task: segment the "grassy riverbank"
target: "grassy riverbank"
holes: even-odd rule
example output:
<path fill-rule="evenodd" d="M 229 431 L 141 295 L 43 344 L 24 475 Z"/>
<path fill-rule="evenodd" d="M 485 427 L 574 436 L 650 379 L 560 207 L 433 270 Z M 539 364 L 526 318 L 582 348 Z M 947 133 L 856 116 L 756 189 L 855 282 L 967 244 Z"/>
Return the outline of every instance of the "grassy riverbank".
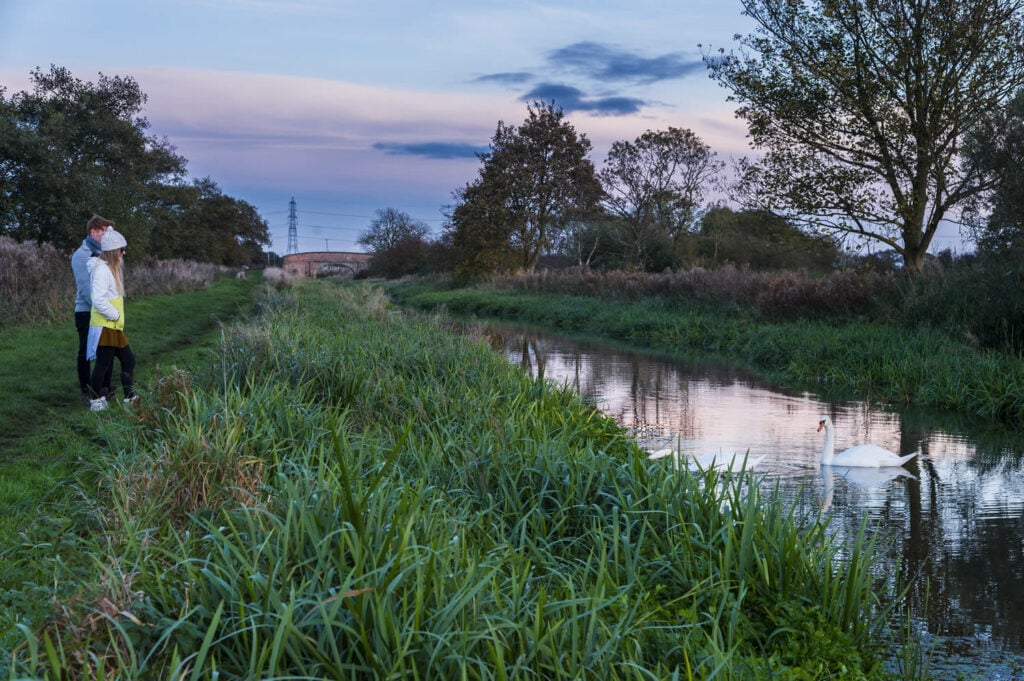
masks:
<path fill-rule="evenodd" d="M 75 370 L 76 333 L 68 310 L 63 321 L 0 330 L 4 358 L 0 387 L 8 398 L 0 401 L 0 591 L 0 620 L 9 625 L 27 613 L 34 618 L 53 596 L 54 564 L 83 568 L 68 529 L 82 520 L 92 503 L 90 495 L 72 484 L 79 474 L 104 455 L 105 444 L 96 429 L 97 418 L 81 406 Z M 220 340 L 222 324 L 250 313 L 258 283 L 255 277 L 248 279 L 223 278 L 200 289 L 129 301 L 128 334 L 138 359 L 136 381 L 145 394 L 149 383 L 179 367 L 198 367 L 210 364 L 210 351 Z"/>
<path fill-rule="evenodd" d="M 395 312 L 378 290 L 311 283 L 266 295 L 255 319 L 227 330 L 214 362 L 199 369 L 155 375 L 141 411 L 82 415 L 78 436 L 93 443 L 71 489 L 53 504 L 75 523 L 47 553 L 53 606 L 42 619 L 38 605 L 44 589 L 22 595 L 37 606 L 28 611 L 8 593 L 7 612 L 34 613 L 4 639 L 13 653 L 11 675 L 138 678 L 364 678 L 855 679 L 886 678 L 878 658 L 892 585 L 876 583 L 868 541 L 845 547 L 842 561 L 824 526 L 762 496 L 747 479 L 674 472 L 648 459 L 613 421 L 595 412 L 570 391 L 531 381 L 485 346 Z M 27 527 L 24 547 L 39 542 Z"/>
<path fill-rule="evenodd" d="M 951 410 L 1024 424 L 1024 357 L 979 348 L 935 328 L 909 328 L 896 324 L 875 322 L 857 316 L 771 321 L 758 317 L 742 306 L 658 297 L 628 300 L 550 293 L 531 293 L 488 286 L 456 289 L 423 283 L 389 284 L 388 292 L 398 304 L 422 310 L 442 309 L 454 315 L 530 323 L 566 333 L 592 335 L 659 352 L 692 355 L 711 355 L 747 366 L 780 385 L 840 397 L 858 397 L 878 402 L 918 405 Z"/>

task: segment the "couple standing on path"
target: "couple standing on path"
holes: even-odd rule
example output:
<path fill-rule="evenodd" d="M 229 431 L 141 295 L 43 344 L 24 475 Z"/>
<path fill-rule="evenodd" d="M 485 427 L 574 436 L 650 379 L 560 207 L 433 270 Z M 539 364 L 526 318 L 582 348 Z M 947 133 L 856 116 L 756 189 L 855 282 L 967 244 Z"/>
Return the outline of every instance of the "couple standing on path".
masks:
<path fill-rule="evenodd" d="M 114 229 L 112 222 L 95 214 L 87 223 L 87 237 L 71 257 L 71 267 L 76 281 L 75 322 L 79 340 L 77 362 L 78 375 L 83 403 L 87 401 L 92 411 L 103 411 L 116 394 L 111 385 L 114 358 L 119 359 L 121 371 L 120 375 L 125 404 L 132 404 L 139 399 L 134 389 L 135 356 L 124 333 L 124 305 L 123 262 L 127 244 L 123 235 Z M 90 375 L 90 361 L 94 358 L 95 364 Z"/>

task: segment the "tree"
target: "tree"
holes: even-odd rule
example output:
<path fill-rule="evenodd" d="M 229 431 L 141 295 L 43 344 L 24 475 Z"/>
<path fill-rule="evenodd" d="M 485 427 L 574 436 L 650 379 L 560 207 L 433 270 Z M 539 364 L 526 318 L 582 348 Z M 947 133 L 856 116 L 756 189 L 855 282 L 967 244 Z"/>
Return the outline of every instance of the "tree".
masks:
<path fill-rule="evenodd" d="M 391 208 L 376 210 L 376 216 L 368 227 L 360 236 L 356 242 L 369 248 L 374 254 L 368 269 L 374 274 L 379 274 L 389 278 L 395 278 L 420 271 L 425 267 L 430 257 L 431 247 L 428 237 L 430 230 L 425 223 L 415 220 L 404 212 Z"/>
<path fill-rule="evenodd" d="M 707 182 L 723 167 L 709 147 L 690 130 L 669 127 L 666 131 L 646 131 L 633 142 L 617 141 L 613 143 L 600 174 L 605 193 L 604 204 L 608 211 L 619 218 L 622 229 L 621 242 L 634 266 L 646 268 L 650 265 L 651 247 L 661 237 L 667 236 L 674 239 L 692 226 Z"/>
<path fill-rule="evenodd" d="M 159 238 L 153 240 L 151 251 L 155 257 L 166 259 L 175 258 L 207 262 L 229 266 L 264 263 L 263 247 L 270 244 L 269 227 L 252 204 L 223 194 L 216 182 L 208 177 L 195 180 L 189 185 L 169 185 L 163 187 L 158 200 L 154 200 L 148 207 L 147 217 L 159 225 Z"/>
<path fill-rule="evenodd" d="M 743 188 L 750 206 L 771 209 L 812 226 L 882 242 L 900 253 L 908 270 L 918 271 L 942 219 L 989 186 L 991 178 L 962 154 L 964 138 L 988 113 L 1001 107 L 1024 80 L 1020 0 L 741 0 L 745 13 L 759 25 L 755 33 L 741 38 L 740 54 L 704 54 L 712 77 L 733 92 L 729 98 L 740 103 L 736 114 L 747 121 L 753 145 L 765 151 L 760 162 L 743 161 Z"/>
<path fill-rule="evenodd" d="M 38 69 L 32 71 L 33 90 L 16 93 L 6 100 L 0 90 L 0 231 L 17 239 L 47 242 L 66 250 L 83 239 L 85 221 L 95 212 L 113 219 L 133 243 L 133 250 L 145 253 L 151 226 L 143 217 L 146 205 L 156 186 L 181 180 L 185 173 L 185 162 L 166 141 L 145 135 L 149 123 L 139 114 L 147 98 L 133 79 L 100 75 L 97 83 L 83 83 L 66 69 L 53 66 L 47 74 Z"/>
<path fill-rule="evenodd" d="M 979 196 L 973 204 L 966 220 L 973 231 L 980 255 L 1021 262 L 1024 254 L 1024 91 L 1020 91 L 1005 109 L 995 111 L 975 132 L 970 141 L 969 151 L 972 161 L 994 175 L 995 181 L 990 191 Z"/>
<path fill-rule="evenodd" d="M 375 253 L 385 252 L 411 237 L 425 239 L 430 232 L 429 228 L 425 223 L 415 220 L 405 212 L 392 208 L 376 209 L 374 218 L 367 229 L 362 232 L 357 240 L 358 244 L 365 246 Z"/>
<path fill-rule="evenodd" d="M 727 207 L 719 206 L 710 209 L 702 218 L 696 242 L 696 252 L 702 262 L 712 266 L 727 262 L 735 265 L 748 266 L 756 270 L 803 269 L 826 272 L 831 271 L 839 255 L 838 249 L 830 239 L 817 235 L 809 235 L 779 216 L 763 211 L 735 211 Z"/>
<path fill-rule="evenodd" d="M 562 231 L 574 220 L 586 216 L 597 204 L 602 192 L 593 165 L 587 157 L 591 149 L 590 141 L 565 120 L 563 111 L 553 104 L 534 103 L 528 110 L 527 119 L 516 129 L 499 121 L 489 152 L 481 155 L 482 166 L 478 178 L 459 192 L 448 229 L 455 231 L 452 241 L 459 253 L 461 272 L 475 274 L 505 269 L 533 270 L 542 254 L 550 250 Z"/>

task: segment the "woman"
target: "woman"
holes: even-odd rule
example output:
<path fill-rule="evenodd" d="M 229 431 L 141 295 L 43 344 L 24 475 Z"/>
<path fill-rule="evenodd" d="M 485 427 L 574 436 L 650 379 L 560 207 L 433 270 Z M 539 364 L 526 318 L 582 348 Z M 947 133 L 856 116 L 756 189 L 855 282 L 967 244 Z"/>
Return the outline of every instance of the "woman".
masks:
<path fill-rule="evenodd" d="M 88 359 L 96 359 L 90 381 L 90 388 L 95 398 L 90 401 L 91 411 L 100 411 L 106 409 L 108 405 L 103 389 L 104 376 L 111 370 L 115 356 L 119 360 L 121 371 L 120 377 L 126 405 L 134 404 L 138 398 L 134 390 L 133 380 L 135 356 L 124 333 L 124 318 L 123 260 L 126 250 L 127 242 L 122 234 L 111 228 L 106 231 L 101 242 L 101 255 L 89 259 L 87 266 L 90 272 L 92 305 L 88 344 Z"/>

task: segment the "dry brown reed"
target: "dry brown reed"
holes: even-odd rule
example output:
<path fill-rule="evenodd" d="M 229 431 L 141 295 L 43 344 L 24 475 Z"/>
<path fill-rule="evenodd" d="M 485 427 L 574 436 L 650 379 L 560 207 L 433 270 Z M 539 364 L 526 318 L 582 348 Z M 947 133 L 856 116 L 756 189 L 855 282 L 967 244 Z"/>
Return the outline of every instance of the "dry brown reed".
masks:
<path fill-rule="evenodd" d="M 274 286 L 279 291 L 290 285 L 293 281 L 292 275 L 285 270 L 279 267 L 268 267 L 263 270 L 263 279 Z"/>
<path fill-rule="evenodd" d="M 63 254 L 51 245 L 32 242 L 19 243 L 7 237 L 0 237 L 0 329 L 22 323 L 48 321 L 63 316 L 72 317 L 74 302 L 75 284 L 70 268 L 70 255 Z"/>
<path fill-rule="evenodd" d="M 0 329 L 28 323 L 43 323 L 72 318 L 75 295 L 75 284 L 70 267 L 70 253 L 62 253 L 51 245 L 32 242 L 18 242 L 8 237 L 0 237 Z M 233 271 L 229 268 L 203 263 L 179 260 L 162 261 L 148 258 L 139 263 L 127 262 L 126 286 L 129 296 L 136 299 L 152 295 L 170 293 L 201 288 Z"/>
<path fill-rule="evenodd" d="M 226 413 L 213 413 L 197 422 L 184 423 L 182 414 L 194 414 L 196 394 L 192 374 L 176 368 L 156 381 L 146 399 L 134 407 L 135 420 L 149 428 L 162 432 L 182 434 L 178 439 L 169 436 L 145 456 L 112 474 L 120 499 L 119 509 L 127 516 L 159 507 L 163 520 L 178 527 L 197 513 L 219 508 L 230 501 L 246 504 L 257 498 L 264 485 L 264 460 L 248 452 L 245 441 L 247 426 L 241 415 Z M 110 517 L 108 524 L 113 526 L 118 520 Z"/>
<path fill-rule="evenodd" d="M 144 593 L 132 588 L 133 573 L 124 571 L 120 565 L 104 566 L 99 580 L 91 586 L 84 586 L 80 592 L 67 601 L 55 603 L 55 613 L 45 629 L 51 640 L 62 640 L 66 666 L 64 678 L 98 679 L 107 678 L 118 668 L 119 661 L 130 656 L 131 645 L 118 625 L 118 621 L 129 620 L 140 626 L 144 626 L 133 611 L 144 600 Z M 94 645 L 98 641 L 106 641 L 107 645 L 102 647 Z M 104 654 L 97 654 L 97 650 L 103 650 Z"/>
<path fill-rule="evenodd" d="M 778 320 L 839 315 L 856 315 L 870 312 L 895 289 L 896 281 L 894 276 L 875 272 L 838 271 L 825 276 L 794 272 L 756 272 L 729 266 L 715 269 L 694 268 L 686 271 L 655 273 L 619 270 L 605 272 L 572 270 L 510 275 L 496 278 L 492 281 L 497 287 L 526 292 L 574 295 L 628 301 L 655 298 L 676 302 L 696 301 L 750 308 L 766 319 Z"/>

